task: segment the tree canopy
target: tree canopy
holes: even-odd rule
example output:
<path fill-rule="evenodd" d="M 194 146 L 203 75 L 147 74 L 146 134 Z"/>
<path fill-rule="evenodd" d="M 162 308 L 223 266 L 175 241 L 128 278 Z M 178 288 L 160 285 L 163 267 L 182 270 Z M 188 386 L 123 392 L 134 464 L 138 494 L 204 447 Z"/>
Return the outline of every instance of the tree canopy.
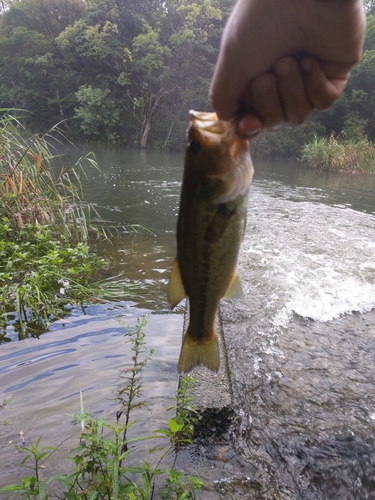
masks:
<path fill-rule="evenodd" d="M 132 146 L 180 149 L 184 141 L 188 109 L 208 110 L 208 89 L 219 47 L 222 31 L 234 0 L 59 0 L 0 0 L 0 107 L 24 110 L 22 121 L 33 130 L 45 130 L 62 121 L 67 136 Z M 316 114 L 308 125 L 297 132 L 295 128 L 283 135 L 268 140 L 268 153 L 275 149 L 289 156 L 296 144 L 317 132 L 324 135 L 339 134 L 342 130 L 350 137 L 374 137 L 375 111 L 375 19 L 373 0 L 366 2 L 368 25 L 364 56 L 354 71 L 344 94 L 328 112 Z"/>
<path fill-rule="evenodd" d="M 123 143 L 127 145 L 177 147 L 186 124 L 187 111 L 192 107 L 207 109 L 207 93 L 225 20 L 233 4 L 233 0 L 197 0 L 193 3 L 186 0 L 90 0 L 28 0 L 8 1 L 0 17 L 0 106 L 26 110 L 25 121 L 32 129 L 47 128 L 64 119 L 68 135 L 83 134 L 93 140 L 104 140 L 109 143 Z"/>

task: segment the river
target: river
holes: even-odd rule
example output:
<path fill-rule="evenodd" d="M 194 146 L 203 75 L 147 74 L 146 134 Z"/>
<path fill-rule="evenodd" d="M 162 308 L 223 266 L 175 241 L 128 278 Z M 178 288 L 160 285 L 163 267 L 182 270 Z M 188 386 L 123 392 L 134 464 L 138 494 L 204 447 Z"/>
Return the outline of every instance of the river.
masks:
<path fill-rule="evenodd" d="M 245 292 L 242 300 L 222 302 L 220 317 L 224 332 L 235 412 L 233 423 L 226 434 L 203 443 L 186 467 L 200 476 L 207 484 L 200 498 L 209 499 L 358 500 L 375 498 L 375 176 L 312 172 L 299 163 L 255 161 L 255 174 L 249 203 L 247 227 L 239 263 L 239 275 Z M 165 289 L 175 250 L 175 232 L 183 160 L 181 154 L 97 149 L 95 154 L 106 176 L 91 172 L 85 184 L 86 199 L 95 204 L 102 216 L 117 226 L 136 224 L 147 226 L 154 234 L 141 230 L 130 236 L 120 226 L 119 235 L 105 251 L 113 275 L 123 272 L 128 281 L 142 286 L 142 293 L 118 304 L 89 306 L 84 314 L 78 310 L 65 320 L 54 323 L 50 331 L 37 339 L 0 345 L 0 398 L 12 397 L 0 416 L 11 423 L 0 426 L 0 438 L 4 452 L 0 461 L 0 485 L 15 480 L 17 473 L 11 463 L 15 457 L 9 442 L 33 441 L 43 434 L 45 444 L 56 444 L 73 432 L 71 415 L 79 410 L 79 390 L 83 392 L 86 409 L 100 415 L 114 412 L 113 394 L 122 385 L 118 374 L 130 361 L 130 353 L 123 337 L 124 329 L 114 318 L 119 315 L 124 325 L 134 325 L 137 317 L 148 313 L 147 345 L 156 351 L 145 373 L 145 389 L 152 413 L 139 414 L 141 424 L 146 431 L 163 426 L 170 416 L 165 410 L 171 404 L 178 381 L 176 370 L 183 320 L 183 306 L 172 313 L 166 308 Z"/>

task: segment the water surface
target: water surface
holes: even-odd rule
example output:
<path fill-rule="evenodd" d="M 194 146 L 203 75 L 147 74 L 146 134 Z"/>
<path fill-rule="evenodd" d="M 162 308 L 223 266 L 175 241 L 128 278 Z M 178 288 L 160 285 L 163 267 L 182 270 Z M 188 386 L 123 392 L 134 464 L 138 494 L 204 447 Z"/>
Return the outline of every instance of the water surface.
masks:
<path fill-rule="evenodd" d="M 237 418 L 231 438 L 236 452 L 238 475 L 216 480 L 222 498 L 240 498 L 241 493 L 252 499 L 360 499 L 375 498 L 375 258 L 375 183 L 373 177 L 319 173 L 299 169 L 295 166 L 268 165 L 256 177 L 249 204 L 248 224 L 239 265 L 239 273 L 244 284 L 244 298 L 237 302 L 224 303 L 221 310 L 228 353 Z"/>
<path fill-rule="evenodd" d="M 227 347 L 234 401 L 235 419 L 229 433 L 216 442 L 214 438 L 203 444 L 186 467 L 196 471 L 208 485 L 200 498 L 297 499 L 375 499 L 375 387 L 375 176 L 314 172 L 297 163 L 255 162 L 255 175 L 249 203 L 248 220 L 239 266 L 245 296 L 240 301 L 222 301 L 221 316 Z M 176 364 L 179 352 L 183 307 L 170 314 L 165 297 L 165 288 L 175 252 L 175 231 L 183 157 L 178 154 L 98 149 L 97 156 L 106 176 L 91 173 L 85 187 L 86 198 L 95 204 L 102 216 L 120 229 L 111 246 L 99 246 L 110 262 L 110 271 L 113 275 L 123 272 L 128 281 L 142 285 L 142 293 L 114 306 L 89 306 L 86 316 L 77 311 L 64 322 L 58 322 L 38 340 L 15 342 L 0 347 L 1 397 L 13 396 L 0 418 L 10 419 L 10 424 L 1 428 L 3 440 L 17 440 L 21 429 L 30 441 L 43 434 L 49 444 L 55 444 L 72 432 L 71 415 L 79 410 L 79 389 L 83 391 L 87 408 L 99 414 L 114 411 L 113 393 L 120 386 L 119 373 L 130 361 L 129 349 L 123 338 L 124 330 L 114 318 L 119 314 L 125 323 L 134 324 L 138 315 L 149 313 L 148 345 L 157 349 L 145 377 L 153 415 L 140 414 L 141 425 L 160 427 L 170 417 L 164 410 L 171 404 L 177 381 Z M 0 475 L 0 484 L 15 473 L 9 464 L 12 454 L 8 446 Z M 141 231 L 130 237 L 125 227 L 128 223 L 147 226 L 153 233 Z"/>

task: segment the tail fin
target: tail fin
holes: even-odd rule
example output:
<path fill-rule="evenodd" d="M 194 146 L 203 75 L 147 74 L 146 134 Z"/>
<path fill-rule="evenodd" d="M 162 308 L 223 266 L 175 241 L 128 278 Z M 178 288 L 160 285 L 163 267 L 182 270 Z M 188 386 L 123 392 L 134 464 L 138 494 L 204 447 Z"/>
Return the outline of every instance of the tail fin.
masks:
<path fill-rule="evenodd" d="M 212 335 L 206 340 L 197 340 L 190 334 L 189 327 L 184 337 L 178 365 L 178 371 L 186 373 L 190 372 L 195 366 L 203 365 L 213 371 L 218 371 L 220 363 L 219 354 L 219 349 L 217 337 L 215 331 L 213 330 Z"/>

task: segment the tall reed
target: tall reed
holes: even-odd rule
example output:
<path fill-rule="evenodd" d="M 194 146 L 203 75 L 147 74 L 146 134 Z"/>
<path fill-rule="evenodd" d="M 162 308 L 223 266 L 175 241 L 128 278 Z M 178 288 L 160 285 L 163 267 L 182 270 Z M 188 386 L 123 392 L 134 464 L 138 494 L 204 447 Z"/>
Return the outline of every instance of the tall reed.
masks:
<path fill-rule="evenodd" d="M 81 200 L 81 185 L 79 176 L 84 161 L 97 168 L 95 160 L 89 155 L 77 161 L 73 167 L 68 168 L 62 167 L 57 173 L 54 167 L 56 156 L 53 152 L 52 135 L 60 133 L 57 127 L 42 135 L 37 134 L 29 135 L 16 118 L 8 114 L 4 114 L 0 119 L 0 216 L 6 216 L 16 224 L 19 229 L 23 229 L 26 224 L 48 225 L 54 228 L 56 232 L 80 241 L 86 241 L 91 222 L 91 211 L 89 206 L 83 204 Z"/>
<path fill-rule="evenodd" d="M 69 168 L 57 167 L 57 155 L 51 142 L 64 138 L 56 127 L 44 135 L 30 134 L 22 126 L 18 120 L 0 109 L 0 153 L 0 343 L 11 340 L 7 334 L 8 313 L 16 313 L 17 319 L 13 326 L 20 339 L 46 331 L 53 319 L 64 317 L 75 304 L 82 305 L 92 300 L 99 301 L 105 299 L 123 298 L 130 290 L 119 280 L 105 280 L 92 286 L 93 274 L 106 264 L 89 250 L 89 234 L 106 238 L 109 232 L 92 224 L 92 214 L 97 215 L 93 208 L 82 200 L 82 188 L 79 175 L 84 174 L 84 166 L 98 167 L 93 157 L 89 155 L 82 158 Z"/>
<path fill-rule="evenodd" d="M 362 173 L 375 173 L 375 145 L 366 138 L 358 140 L 350 139 L 346 140 L 343 133 L 336 137 L 332 134 L 329 138 L 315 136 L 314 140 L 304 146 L 303 151 L 302 160 L 307 162 L 313 168 L 319 170 L 342 171 L 346 171 Z"/>

